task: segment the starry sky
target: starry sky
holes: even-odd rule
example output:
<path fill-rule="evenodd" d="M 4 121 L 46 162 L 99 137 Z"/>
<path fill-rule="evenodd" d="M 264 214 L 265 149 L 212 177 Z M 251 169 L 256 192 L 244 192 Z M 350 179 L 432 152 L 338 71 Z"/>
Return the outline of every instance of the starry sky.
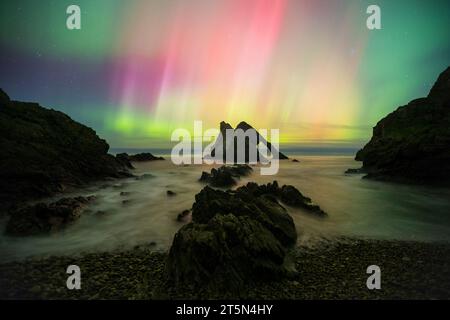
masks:
<path fill-rule="evenodd" d="M 280 129 L 281 143 L 290 146 L 312 145 L 360 146 L 370 138 L 372 128 L 379 119 L 412 99 L 426 95 L 437 77 L 450 63 L 450 1 L 376 0 L 160 0 L 1 0 L 0 7 L 0 86 L 15 100 L 38 102 L 44 106 L 65 112 L 74 119 L 93 128 L 114 147 L 148 148 L 171 146 L 170 135 L 175 128 L 192 129 L 194 120 L 202 120 L 205 129 L 216 127 L 223 120 L 235 125 L 244 119 L 256 128 Z M 66 7 L 76 3 L 81 9 L 81 30 L 68 30 L 66 26 Z M 370 30 L 366 27 L 367 7 L 376 3 L 381 9 L 382 30 Z"/>

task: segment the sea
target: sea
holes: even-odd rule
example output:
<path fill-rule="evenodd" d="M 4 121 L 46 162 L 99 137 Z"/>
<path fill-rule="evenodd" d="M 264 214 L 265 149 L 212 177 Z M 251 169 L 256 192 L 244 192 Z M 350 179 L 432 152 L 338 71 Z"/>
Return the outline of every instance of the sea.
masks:
<path fill-rule="evenodd" d="M 430 242 L 450 242 L 450 189 L 399 184 L 368 180 L 359 174 L 345 174 L 346 168 L 359 168 L 362 164 L 354 160 L 354 150 L 344 148 L 340 150 L 291 150 L 286 154 L 300 162 L 281 160 L 278 173 L 272 176 L 262 175 L 258 165 L 254 166 L 252 175 L 239 179 L 236 188 L 249 182 L 266 183 L 277 180 L 280 185 L 286 184 L 293 185 L 329 214 L 327 218 L 322 218 L 298 208 L 287 208 L 295 223 L 299 235 L 298 242 L 303 245 L 312 246 L 324 240 L 331 241 L 349 237 L 372 239 L 407 240 Z M 99 181 L 81 189 L 73 190 L 63 197 L 96 195 L 96 199 L 86 210 L 78 221 L 58 233 L 27 237 L 8 237 L 3 233 L 7 220 L 6 216 L 0 223 L 0 262 L 47 257 L 55 255 L 73 255 L 91 252 L 133 248 L 139 245 L 152 245 L 155 250 L 168 251 L 175 234 L 186 222 L 177 221 L 178 214 L 192 207 L 196 194 L 206 185 L 199 181 L 202 171 L 210 171 L 213 165 L 174 165 L 164 150 L 149 150 L 166 157 L 166 161 L 158 161 L 134 163 L 134 174 L 143 178 L 129 178 L 118 180 Z M 113 153 L 138 151 L 129 149 L 115 149 Z M 167 196 L 168 189 L 175 192 L 176 196 Z M 61 195 L 46 200 L 57 200 Z"/>

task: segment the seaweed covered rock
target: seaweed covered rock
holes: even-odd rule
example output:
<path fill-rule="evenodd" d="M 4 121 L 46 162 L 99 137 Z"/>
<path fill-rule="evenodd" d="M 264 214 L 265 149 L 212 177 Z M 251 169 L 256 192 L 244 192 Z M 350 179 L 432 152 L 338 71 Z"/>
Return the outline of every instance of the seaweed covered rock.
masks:
<path fill-rule="evenodd" d="M 218 168 L 219 169 L 213 168 L 211 171 L 211 173 L 203 172 L 199 180 L 207 183 L 215 187 L 227 187 L 235 185 L 237 183 L 237 179 L 243 176 L 248 176 L 253 170 L 251 167 L 245 164 L 238 164 L 240 165 L 225 166 L 225 165 Z"/>
<path fill-rule="evenodd" d="M 75 221 L 80 217 L 82 212 L 89 203 L 95 199 L 94 197 L 78 197 L 74 198 L 64 198 L 50 204 L 42 203 L 31 205 L 15 210 L 12 214 L 6 226 L 6 234 L 13 236 L 27 236 L 46 233 L 55 232 L 60 230 Z"/>
<path fill-rule="evenodd" d="M 99 138 L 94 130 L 74 121 L 64 113 L 44 108 L 35 103 L 30 103 L 11 101 L 5 93 L 0 90 L 0 205 L 5 210 L 12 205 L 30 199 L 44 197 L 63 190 L 68 186 L 79 185 L 94 180 L 109 177 L 119 177 L 130 176 L 128 169 L 124 164 L 108 153 L 109 146 L 106 141 Z"/>
<path fill-rule="evenodd" d="M 289 250 L 296 244 L 297 234 L 293 220 L 284 207 L 279 204 L 276 198 L 268 194 L 254 194 L 247 189 L 241 188 L 236 191 L 223 191 L 205 187 L 197 196 L 192 208 L 192 222 L 181 228 L 175 236 L 169 254 L 167 266 L 167 272 L 170 279 L 177 286 L 206 287 L 212 290 L 230 290 L 239 292 L 247 283 L 278 279 L 292 274 L 295 270 L 290 263 Z"/>
<path fill-rule="evenodd" d="M 399 108 L 378 122 L 373 129 L 373 135 L 369 143 L 357 153 L 356 159 L 363 162 L 362 172 L 367 173 L 366 177 L 375 179 L 430 184 L 450 184 L 450 66 L 439 77 L 427 97 L 414 100 L 406 105 Z"/>

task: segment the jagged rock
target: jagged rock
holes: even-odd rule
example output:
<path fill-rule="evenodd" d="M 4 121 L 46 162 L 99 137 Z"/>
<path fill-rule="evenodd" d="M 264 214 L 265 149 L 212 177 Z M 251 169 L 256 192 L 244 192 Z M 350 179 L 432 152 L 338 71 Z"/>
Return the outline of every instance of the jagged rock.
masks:
<path fill-rule="evenodd" d="M 6 234 L 13 236 L 27 236 L 58 231 L 77 220 L 81 215 L 82 212 L 91 201 L 96 198 L 92 196 L 88 197 L 65 198 L 49 204 L 43 203 L 28 206 L 18 209 L 11 213 L 10 218 L 6 226 Z"/>
<path fill-rule="evenodd" d="M 141 153 L 133 155 L 129 155 L 126 153 L 122 153 L 117 155 L 118 158 L 120 155 L 120 158 L 125 160 L 137 162 L 153 161 L 160 160 L 166 160 L 162 157 L 157 157 L 150 153 Z"/>
<path fill-rule="evenodd" d="M 176 193 L 170 190 L 166 190 L 168 191 L 166 192 L 168 196 L 175 196 L 176 194 Z"/>
<path fill-rule="evenodd" d="M 309 211 L 321 216 L 325 216 L 327 214 L 317 205 L 313 204 L 310 198 L 306 197 L 299 192 L 295 187 L 288 185 L 284 185 L 279 192 L 279 196 L 282 201 L 286 204 L 294 207 L 298 207 L 303 208 Z"/>
<path fill-rule="evenodd" d="M 215 168 L 211 169 L 211 173 L 204 172 L 203 171 L 199 181 L 205 182 L 215 187 L 227 187 L 235 185 L 237 183 L 236 179 L 240 178 L 242 176 L 248 176 L 254 170 L 250 166 L 246 165 L 234 165 L 232 166 L 222 166 L 217 169 Z"/>
<path fill-rule="evenodd" d="M 177 286 L 207 287 L 216 291 L 225 290 L 240 291 L 247 283 L 252 282 L 277 279 L 291 274 L 296 271 L 289 262 L 289 256 L 290 248 L 296 244 L 297 235 L 294 223 L 287 211 L 279 204 L 275 198 L 267 194 L 255 195 L 244 188 L 226 192 L 205 187 L 196 197 L 192 210 L 192 222 L 181 228 L 174 237 L 166 267 L 169 278 Z"/>
<path fill-rule="evenodd" d="M 299 163 L 300 161 L 296 159 L 293 159 L 292 162 Z"/>
<path fill-rule="evenodd" d="M 216 150 L 222 150 L 223 156 L 221 160 L 226 161 L 226 156 L 228 152 L 234 152 L 234 163 L 238 163 L 237 152 L 239 150 L 236 141 L 227 141 L 226 136 L 226 131 L 229 130 L 241 130 L 246 133 L 249 130 L 254 130 L 256 134 L 256 140 L 254 144 L 250 145 L 250 141 L 246 138 L 244 148 L 245 156 L 243 159 L 245 163 L 249 163 L 251 159 L 250 160 L 251 151 L 249 150 L 254 150 L 256 153 L 256 162 L 261 162 L 262 156 L 259 152 L 259 144 L 261 143 L 266 145 L 268 149 L 274 152 L 278 151 L 278 159 L 283 160 L 289 158 L 274 147 L 273 147 L 271 143 L 262 136 L 252 126 L 247 123 L 243 121 L 239 123 L 235 129 L 229 124 L 223 121 L 220 124 L 220 135 L 211 150 L 211 154 L 207 157 L 216 157 Z"/>
<path fill-rule="evenodd" d="M 280 200 L 285 204 L 294 207 L 302 208 L 318 216 L 323 217 L 328 216 L 318 205 L 314 204 L 310 198 L 303 195 L 299 190 L 294 187 L 290 185 L 284 185 L 280 188 L 277 181 L 272 182 L 274 183 L 269 183 L 266 185 L 259 185 L 255 183 L 251 182 L 244 186 L 237 189 L 238 192 L 244 191 L 249 192 L 256 196 L 265 195 L 269 195 L 276 198 Z"/>
<path fill-rule="evenodd" d="M 5 211 L 13 204 L 18 204 L 26 200 L 40 198 L 63 190 L 68 186 L 77 186 L 91 181 L 108 177 L 120 177 L 131 176 L 127 168 L 113 156 L 108 154 L 109 145 L 103 140 L 98 137 L 95 131 L 74 121 L 64 113 L 44 108 L 35 103 L 30 103 L 11 101 L 2 90 L 0 96 L 0 205 Z"/>
<path fill-rule="evenodd" d="M 406 182 L 433 184 L 450 184 L 450 66 L 442 73 L 426 98 L 422 98 L 411 101 L 408 105 L 400 107 L 377 123 L 373 130 L 373 135 L 369 143 L 357 153 L 356 160 L 363 161 L 363 170 L 368 173 L 366 177 L 376 179 Z"/>

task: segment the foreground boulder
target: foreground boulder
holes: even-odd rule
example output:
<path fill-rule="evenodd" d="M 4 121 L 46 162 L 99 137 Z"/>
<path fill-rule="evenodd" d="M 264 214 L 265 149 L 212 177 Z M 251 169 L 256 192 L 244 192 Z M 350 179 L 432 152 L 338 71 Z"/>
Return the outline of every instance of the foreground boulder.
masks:
<path fill-rule="evenodd" d="M 253 192 L 246 187 L 242 187 L 235 191 L 223 191 L 205 187 L 197 196 L 192 208 L 192 222 L 181 228 L 175 236 L 170 250 L 166 268 L 170 280 L 177 286 L 204 287 L 214 291 L 229 290 L 238 292 L 244 288 L 247 283 L 278 279 L 295 273 L 295 269 L 290 263 L 290 249 L 296 244 L 297 234 L 293 220 L 284 207 L 279 204 L 276 198 L 268 194 L 258 194 Z"/>
<path fill-rule="evenodd" d="M 68 186 L 76 186 L 94 180 L 110 177 L 119 177 L 130 176 L 126 165 L 108 153 L 109 146 L 106 141 L 99 138 L 94 130 L 74 121 L 64 113 L 44 108 L 35 103 L 30 103 L 11 101 L 7 95 L 0 89 L 0 206 L 5 210 L 13 204 L 35 198 L 44 197 L 63 190 Z"/>
<path fill-rule="evenodd" d="M 362 172 L 366 173 L 368 178 L 406 182 L 450 185 L 450 66 L 442 73 L 426 98 L 422 98 L 411 101 L 408 105 L 400 107 L 377 123 L 373 130 L 373 135 L 369 143 L 357 153 L 356 159 L 363 162 Z"/>
<path fill-rule="evenodd" d="M 248 176 L 254 170 L 250 166 L 246 165 L 235 165 L 231 166 L 224 166 L 217 168 L 219 169 L 213 168 L 211 171 L 211 173 L 203 172 L 199 180 L 207 183 L 215 187 L 228 187 L 232 186 L 236 184 L 238 179 L 242 176 Z"/>
<path fill-rule="evenodd" d="M 49 204 L 43 203 L 39 203 L 34 205 L 30 205 L 20 209 L 15 210 L 11 215 L 6 227 L 6 234 L 13 236 L 26 236 L 56 232 L 62 229 L 80 218 L 82 212 L 89 203 L 95 199 L 94 197 L 77 197 L 75 198 L 64 198 L 58 201 Z"/>

